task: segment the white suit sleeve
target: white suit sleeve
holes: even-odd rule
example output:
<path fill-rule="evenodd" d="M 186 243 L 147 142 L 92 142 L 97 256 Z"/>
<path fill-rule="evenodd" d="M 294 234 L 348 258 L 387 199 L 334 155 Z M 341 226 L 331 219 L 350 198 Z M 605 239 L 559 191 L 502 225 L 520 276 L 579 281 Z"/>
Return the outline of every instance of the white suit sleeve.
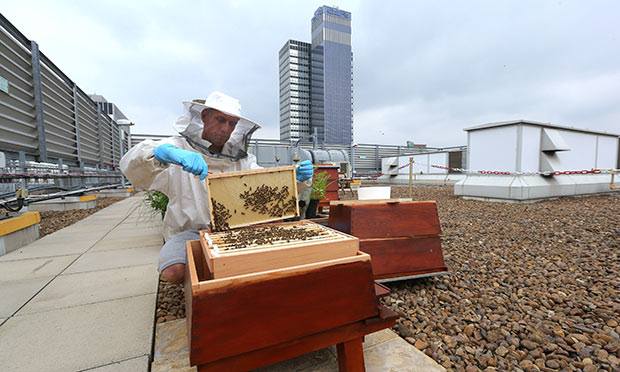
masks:
<path fill-rule="evenodd" d="M 136 189 L 147 190 L 153 190 L 160 191 L 167 195 L 168 187 L 168 172 L 164 172 L 169 166 L 158 161 L 154 157 L 153 152 L 156 147 L 169 141 L 164 140 L 160 141 L 145 140 L 130 149 L 121 159 L 119 164 L 122 172 Z"/>

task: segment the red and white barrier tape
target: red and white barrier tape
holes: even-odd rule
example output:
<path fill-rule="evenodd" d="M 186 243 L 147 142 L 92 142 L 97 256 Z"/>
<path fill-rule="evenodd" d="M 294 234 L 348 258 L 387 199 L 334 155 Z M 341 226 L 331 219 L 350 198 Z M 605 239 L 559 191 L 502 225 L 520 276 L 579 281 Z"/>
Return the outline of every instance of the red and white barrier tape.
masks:
<path fill-rule="evenodd" d="M 587 170 L 586 169 L 580 170 L 571 170 L 548 172 L 542 172 L 538 171 L 532 172 L 508 171 L 490 170 L 469 170 L 461 168 L 452 168 L 447 166 L 434 164 L 430 164 L 431 167 L 441 169 L 458 172 L 465 174 L 494 175 L 526 176 L 539 175 L 547 176 L 570 175 L 602 174 L 620 174 L 620 169 L 602 169 L 594 168 Z M 407 167 L 411 164 L 408 163 L 397 168 L 396 171 Z M 416 162 L 411 163 L 425 166 L 429 165 L 424 163 Z M 384 173 L 379 173 L 377 177 L 384 175 Z"/>
<path fill-rule="evenodd" d="M 613 174 L 620 173 L 620 170 L 616 169 L 600 169 L 594 168 L 587 170 L 586 169 L 580 170 L 571 170 L 548 172 L 530 172 L 508 171 L 486 170 L 478 170 L 472 171 L 460 168 L 452 168 L 441 165 L 430 165 L 431 167 L 436 168 L 456 171 L 467 174 L 497 175 L 511 175 L 515 176 L 524 175 L 543 175 L 547 176 L 570 175 L 602 174 Z"/>

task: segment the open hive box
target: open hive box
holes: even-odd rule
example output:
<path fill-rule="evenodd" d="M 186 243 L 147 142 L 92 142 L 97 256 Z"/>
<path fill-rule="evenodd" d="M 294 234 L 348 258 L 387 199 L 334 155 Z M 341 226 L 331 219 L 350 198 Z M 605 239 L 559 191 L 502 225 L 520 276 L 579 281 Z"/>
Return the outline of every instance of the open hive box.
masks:
<path fill-rule="evenodd" d="M 304 256 L 302 248 L 291 249 L 257 248 L 231 254 L 245 257 L 249 260 L 271 262 L 277 266 L 290 265 L 276 269 L 218 278 L 210 271 L 217 259 L 208 265 L 211 248 L 203 246 L 200 241 L 187 241 L 188 264 L 185 279 L 185 294 L 189 344 L 190 364 L 203 366 L 201 370 L 249 370 L 334 344 L 369 332 L 366 327 L 386 328 L 394 324 L 393 318 L 389 323 L 373 322 L 365 324 L 365 320 L 380 316 L 369 255 L 358 251 L 346 257 L 295 265 L 289 260 L 284 263 L 262 259 L 275 252 L 296 256 Z M 226 254 L 224 249 L 221 256 L 212 258 L 225 258 Z M 323 251 L 331 251 L 330 247 L 323 246 Z M 332 333 L 338 328 L 340 333 Z"/>
<path fill-rule="evenodd" d="M 294 266 L 347 257 L 352 257 L 357 254 L 359 246 L 357 238 L 309 221 L 297 221 L 255 226 L 222 232 L 210 233 L 206 231 L 201 231 L 200 238 L 204 256 L 210 272 L 213 278 L 221 278 Z"/>
<path fill-rule="evenodd" d="M 209 204 L 212 224 L 211 231 L 222 231 L 256 224 L 276 221 L 299 216 L 297 185 L 295 174 L 295 166 L 277 167 L 230 172 L 209 175 L 207 179 L 207 185 L 210 197 Z"/>

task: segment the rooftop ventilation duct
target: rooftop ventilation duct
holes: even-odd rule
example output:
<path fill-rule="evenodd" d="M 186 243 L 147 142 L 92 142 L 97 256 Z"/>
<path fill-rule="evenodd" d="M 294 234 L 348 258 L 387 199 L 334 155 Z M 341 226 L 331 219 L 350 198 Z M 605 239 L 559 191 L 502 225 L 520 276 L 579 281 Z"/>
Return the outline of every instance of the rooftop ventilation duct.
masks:
<path fill-rule="evenodd" d="M 569 147 L 558 130 L 547 128 L 542 128 L 541 139 L 540 172 L 547 172 L 551 173 L 562 170 L 561 167 L 560 161 L 556 152 L 563 151 L 570 151 Z"/>
<path fill-rule="evenodd" d="M 570 149 L 558 130 L 547 128 L 542 129 L 541 151 L 545 153 L 560 151 L 566 151 L 570 150 Z"/>

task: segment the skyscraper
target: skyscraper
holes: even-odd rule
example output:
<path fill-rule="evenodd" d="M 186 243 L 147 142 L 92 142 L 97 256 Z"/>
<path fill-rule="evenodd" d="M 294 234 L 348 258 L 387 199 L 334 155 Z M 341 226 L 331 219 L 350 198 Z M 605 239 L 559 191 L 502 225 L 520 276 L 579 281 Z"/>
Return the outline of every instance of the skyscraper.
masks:
<path fill-rule="evenodd" d="M 351 13 L 331 7 L 324 6 L 317 9 L 312 20 L 311 79 L 311 120 L 313 128 L 317 128 L 318 135 L 321 142 L 337 144 L 352 144 L 352 62 L 351 39 Z"/>
<path fill-rule="evenodd" d="M 280 119 L 281 139 L 306 139 L 306 122 L 309 136 L 317 133 L 319 143 L 340 144 L 350 145 L 353 141 L 352 102 L 352 61 L 351 38 L 351 13 L 335 8 L 324 6 L 317 9 L 312 20 L 311 44 L 289 40 L 280 51 Z M 309 107 L 309 117 L 300 115 L 293 103 Z M 304 84 L 309 83 L 309 97 L 306 97 L 306 91 L 295 85 L 296 81 Z M 306 57 L 309 61 L 309 74 L 307 79 L 307 72 L 300 63 L 305 63 Z M 299 119 L 293 127 L 292 118 Z M 296 132 L 293 128 L 299 128 Z"/>
<path fill-rule="evenodd" d="M 307 139 L 311 133 L 310 122 L 310 52 L 311 44 L 294 40 L 288 40 L 279 52 L 280 114 L 280 140 L 296 140 L 302 138 Z"/>

